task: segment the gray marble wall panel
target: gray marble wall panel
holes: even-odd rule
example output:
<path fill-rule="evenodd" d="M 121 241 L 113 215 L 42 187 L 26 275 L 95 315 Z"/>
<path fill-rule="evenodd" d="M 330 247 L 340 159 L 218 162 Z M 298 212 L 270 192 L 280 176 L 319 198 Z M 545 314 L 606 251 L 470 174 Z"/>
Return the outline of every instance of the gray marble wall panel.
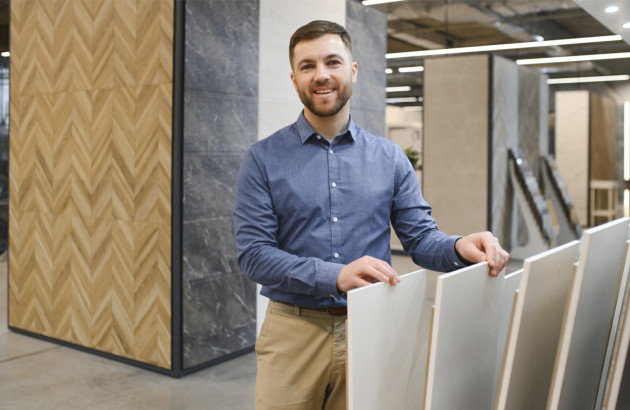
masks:
<path fill-rule="evenodd" d="M 184 369 L 205 363 L 253 346 L 255 342 L 255 286 L 241 273 L 237 262 L 232 217 L 236 181 L 241 159 L 248 146 L 257 140 L 258 118 L 258 50 L 259 0 L 186 0 L 184 108 L 184 146 L 183 296 L 183 331 Z"/>
<path fill-rule="evenodd" d="M 519 67 L 518 119 L 519 137 L 518 144 L 528 163 L 537 178 L 540 176 L 539 167 L 541 151 L 541 145 L 547 145 L 548 118 L 546 114 L 542 116 L 541 103 L 549 96 L 545 91 L 547 86 L 545 81 L 544 87 L 541 87 L 541 79 L 542 75 L 536 70 L 529 67 Z"/>
<path fill-rule="evenodd" d="M 509 249 L 511 221 L 511 215 L 513 203 L 513 190 L 509 180 L 508 165 L 508 149 L 516 149 L 518 142 L 518 102 L 519 88 L 518 66 L 513 62 L 503 58 L 494 56 L 492 77 L 493 85 L 492 106 L 493 110 L 492 133 L 493 154 L 492 161 L 492 216 L 491 229 L 498 238 L 503 248 Z"/>
<path fill-rule="evenodd" d="M 387 15 L 379 9 L 366 7 L 356 0 L 347 0 L 346 17 L 346 27 L 352 36 L 354 58 L 359 67 L 358 78 L 351 101 L 351 112 L 356 123 L 376 135 L 385 136 L 385 97 L 386 76 L 385 72 L 386 64 L 385 56 L 387 48 Z"/>

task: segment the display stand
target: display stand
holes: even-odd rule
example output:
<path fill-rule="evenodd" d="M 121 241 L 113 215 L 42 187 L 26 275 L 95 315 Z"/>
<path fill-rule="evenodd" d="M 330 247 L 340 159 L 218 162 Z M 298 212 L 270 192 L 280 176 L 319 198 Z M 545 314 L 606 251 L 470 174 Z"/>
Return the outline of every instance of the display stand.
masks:
<path fill-rule="evenodd" d="M 590 226 L 596 226 L 613 220 L 617 217 L 618 207 L 618 191 L 619 183 L 614 180 L 590 180 L 590 220 L 589 222 Z"/>

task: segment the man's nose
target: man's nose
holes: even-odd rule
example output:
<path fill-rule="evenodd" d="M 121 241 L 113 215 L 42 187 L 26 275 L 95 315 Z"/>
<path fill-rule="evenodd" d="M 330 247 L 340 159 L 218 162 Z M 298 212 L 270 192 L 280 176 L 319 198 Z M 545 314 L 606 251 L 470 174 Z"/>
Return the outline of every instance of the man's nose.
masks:
<path fill-rule="evenodd" d="M 318 65 L 316 69 L 315 76 L 315 81 L 321 81 L 326 80 L 331 77 L 330 76 L 327 67 L 324 65 Z"/>

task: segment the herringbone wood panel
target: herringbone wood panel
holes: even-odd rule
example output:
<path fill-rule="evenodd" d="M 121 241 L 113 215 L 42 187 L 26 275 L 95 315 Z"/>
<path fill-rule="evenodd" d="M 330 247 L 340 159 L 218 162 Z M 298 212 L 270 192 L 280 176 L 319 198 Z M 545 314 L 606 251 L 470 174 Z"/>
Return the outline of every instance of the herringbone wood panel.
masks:
<path fill-rule="evenodd" d="M 166 368 L 171 366 L 171 154 L 173 0 L 13 0 L 11 10 L 11 93 L 9 281 L 9 321 L 11 326 Z"/>

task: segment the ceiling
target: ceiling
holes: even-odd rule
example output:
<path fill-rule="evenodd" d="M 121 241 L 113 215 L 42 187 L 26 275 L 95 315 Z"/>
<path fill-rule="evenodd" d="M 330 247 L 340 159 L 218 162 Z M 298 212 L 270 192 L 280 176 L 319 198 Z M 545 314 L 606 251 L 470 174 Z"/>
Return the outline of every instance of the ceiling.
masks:
<path fill-rule="evenodd" d="M 536 41 L 621 34 L 626 39 L 613 42 L 512 50 L 508 51 L 495 51 L 495 54 L 513 59 L 606 53 L 630 52 L 630 29 L 620 28 L 624 23 L 630 21 L 630 0 L 404 0 L 372 6 L 388 12 L 388 53 Z M 630 59 L 541 65 L 531 66 L 545 73 L 551 78 L 630 74 Z M 387 66 L 394 72 L 387 76 L 387 86 L 412 86 L 409 92 L 388 92 L 388 97 L 422 96 L 422 73 L 399 73 L 396 68 L 423 65 L 423 58 L 388 59 Z M 612 14 L 605 13 L 603 8 L 613 3 L 620 7 L 619 12 Z M 400 105 L 417 105 L 422 103 L 405 103 Z"/>

